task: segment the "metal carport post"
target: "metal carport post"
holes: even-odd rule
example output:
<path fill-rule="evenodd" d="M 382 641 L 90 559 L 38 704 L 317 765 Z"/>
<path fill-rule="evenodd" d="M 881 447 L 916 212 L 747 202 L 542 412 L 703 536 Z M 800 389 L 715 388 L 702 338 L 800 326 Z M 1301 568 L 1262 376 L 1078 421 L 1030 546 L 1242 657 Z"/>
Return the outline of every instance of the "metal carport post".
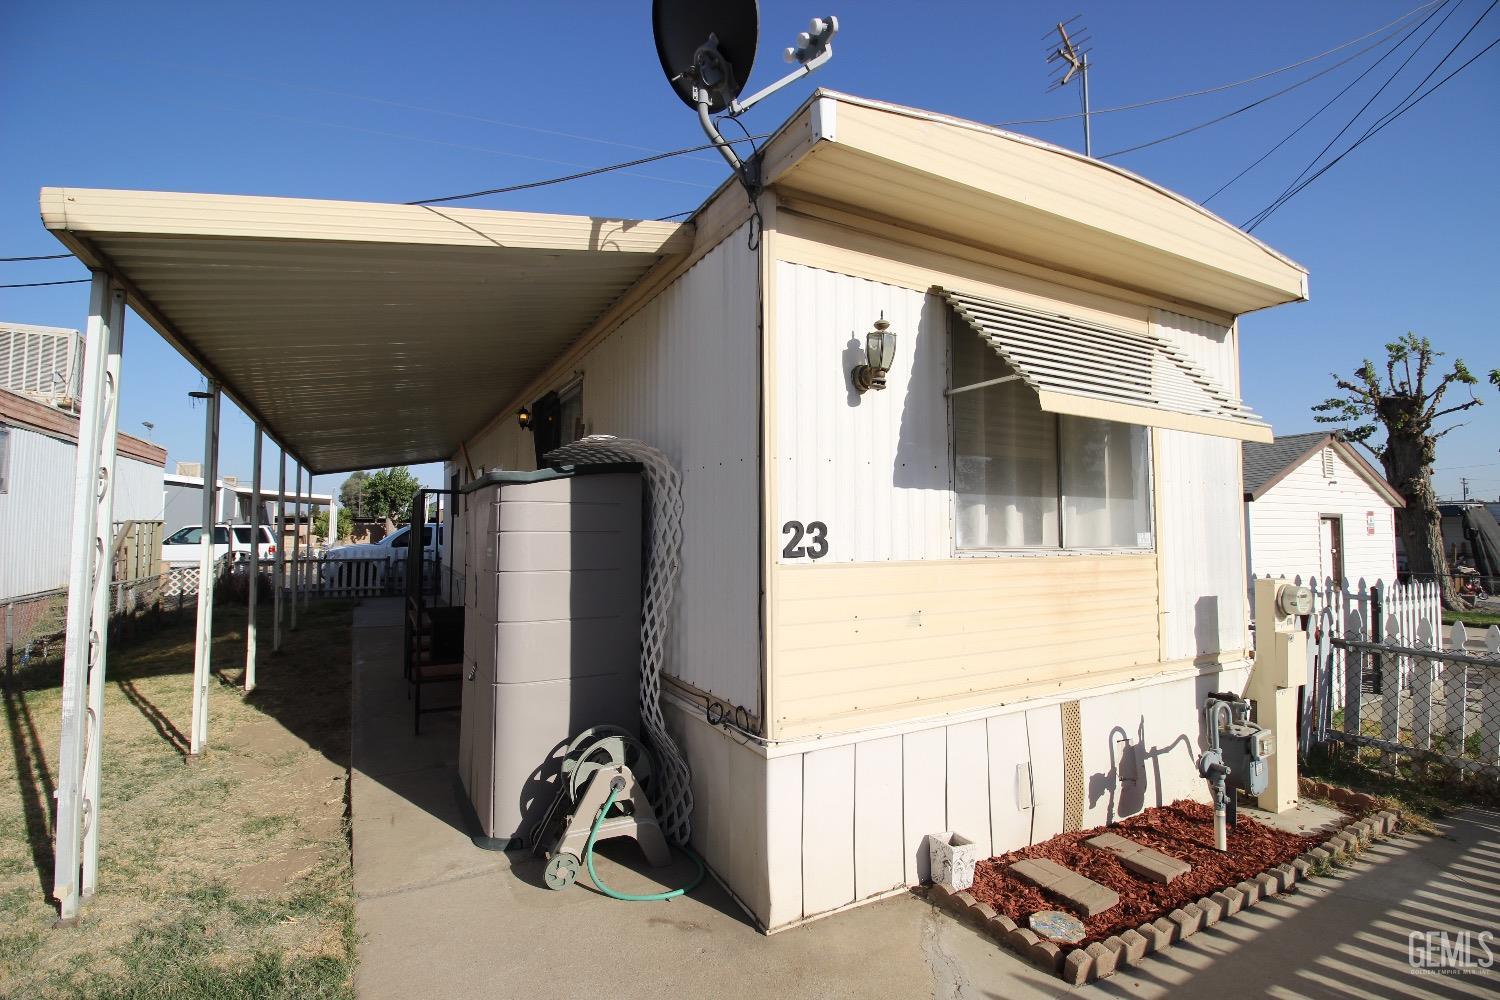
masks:
<path fill-rule="evenodd" d="M 217 383 L 209 379 L 207 391 L 191 393 L 192 397 L 205 399 L 204 490 L 202 511 L 203 529 L 200 539 L 200 556 L 197 604 L 192 709 L 189 753 L 192 757 L 201 754 L 206 745 L 208 699 L 211 670 L 212 617 L 215 575 L 214 540 L 217 518 L 218 448 L 220 391 Z"/>
<path fill-rule="evenodd" d="M 99 753 L 101 744 L 103 687 L 107 658 L 107 628 L 112 565 L 110 558 L 113 505 L 113 480 L 121 354 L 123 345 L 124 291 L 114 289 L 106 272 L 93 271 L 81 385 L 78 442 L 75 460 L 74 495 L 58 771 L 53 893 L 60 905 L 60 924 L 75 923 L 82 898 L 94 891 L 99 823 Z"/>
<path fill-rule="evenodd" d="M 261 491 L 263 430 L 256 421 L 254 438 L 253 459 L 249 581 L 247 602 L 246 654 L 243 682 L 245 694 L 253 691 L 256 681 L 257 625 L 256 621 L 260 563 Z"/>
<path fill-rule="evenodd" d="M 285 537 L 286 448 L 278 441 L 279 463 L 278 494 L 275 539 L 276 549 L 273 576 L 273 651 L 280 653 L 282 642 L 283 606 L 282 588 L 284 584 L 286 556 L 284 551 Z"/>

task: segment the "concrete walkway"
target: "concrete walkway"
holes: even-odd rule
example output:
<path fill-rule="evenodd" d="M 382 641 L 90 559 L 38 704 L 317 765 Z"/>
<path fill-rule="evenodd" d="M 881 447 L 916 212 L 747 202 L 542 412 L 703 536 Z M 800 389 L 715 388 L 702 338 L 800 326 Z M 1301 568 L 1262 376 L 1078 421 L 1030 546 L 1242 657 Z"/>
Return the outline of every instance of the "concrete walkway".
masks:
<path fill-rule="evenodd" d="M 541 887 L 541 861 L 481 851 L 470 843 L 454 778 L 457 713 L 425 716 L 422 737 L 414 737 L 400 666 L 399 602 L 369 601 L 355 610 L 352 808 L 354 865 L 360 947 L 356 985 L 360 1000 L 431 998 L 760 998 L 1018 998 L 1063 996 L 1066 988 L 913 896 L 899 896 L 768 937 L 756 931 L 717 884 L 709 881 L 689 898 L 663 903 L 623 903 L 600 896 L 584 883 L 558 893 Z M 1500 933 L 1500 816 L 1473 811 L 1445 825 L 1442 835 L 1376 844 L 1346 875 L 1318 880 L 1211 929 L 1125 973 L 1076 992 L 1084 996 L 1205 997 L 1449 998 L 1496 995 L 1500 982 L 1494 969 L 1446 975 L 1413 971 L 1407 959 L 1410 932 L 1460 931 Z M 620 864 L 639 864 L 628 847 L 600 862 L 600 876 L 625 891 L 648 891 L 660 884 Z M 692 873 L 685 861 L 661 875 L 661 885 L 682 884 Z M 1475 940 L 1473 959 L 1486 957 Z"/>

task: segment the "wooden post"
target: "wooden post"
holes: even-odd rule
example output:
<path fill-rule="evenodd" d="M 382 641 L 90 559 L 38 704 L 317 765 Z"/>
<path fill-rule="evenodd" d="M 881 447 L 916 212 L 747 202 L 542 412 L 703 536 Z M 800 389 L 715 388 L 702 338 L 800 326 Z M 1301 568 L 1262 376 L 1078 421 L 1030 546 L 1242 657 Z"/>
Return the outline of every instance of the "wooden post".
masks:
<path fill-rule="evenodd" d="M 1412 744 L 1416 749 L 1425 751 L 1431 749 L 1433 709 L 1433 694 L 1437 685 L 1440 660 L 1428 657 L 1413 657 L 1411 668 L 1411 718 Z M 1414 646 L 1436 649 L 1436 635 L 1429 620 L 1420 620 L 1416 626 Z"/>
<path fill-rule="evenodd" d="M 1442 690 L 1445 707 L 1443 730 L 1446 752 L 1456 757 L 1465 757 L 1465 743 L 1467 735 L 1467 706 L 1468 664 L 1460 662 L 1448 662 L 1443 664 Z M 1462 621 L 1453 625 L 1448 648 L 1462 653 L 1467 651 L 1467 633 Z"/>
<path fill-rule="evenodd" d="M 260 578 L 261 477 L 263 431 L 257 422 L 255 429 L 253 452 L 250 566 L 247 605 L 246 658 L 243 682 L 244 693 L 252 692 L 256 684 L 257 620 L 258 586 Z"/>

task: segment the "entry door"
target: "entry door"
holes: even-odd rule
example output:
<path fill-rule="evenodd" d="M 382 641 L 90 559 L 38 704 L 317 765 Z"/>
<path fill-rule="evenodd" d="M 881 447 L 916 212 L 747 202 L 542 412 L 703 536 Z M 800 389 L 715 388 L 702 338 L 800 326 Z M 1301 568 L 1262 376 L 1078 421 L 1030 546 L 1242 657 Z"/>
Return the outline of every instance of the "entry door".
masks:
<path fill-rule="evenodd" d="M 1322 516 L 1320 520 L 1320 542 L 1321 568 L 1325 577 L 1331 577 L 1337 584 L 1344 579 L 1342 518 L 1335 516 Z"/>

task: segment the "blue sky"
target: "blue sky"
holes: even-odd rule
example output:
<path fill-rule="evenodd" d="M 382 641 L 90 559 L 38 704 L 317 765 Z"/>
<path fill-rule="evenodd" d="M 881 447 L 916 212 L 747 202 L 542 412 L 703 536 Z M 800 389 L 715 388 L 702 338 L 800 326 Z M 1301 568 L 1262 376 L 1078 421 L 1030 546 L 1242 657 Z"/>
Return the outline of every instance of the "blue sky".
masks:
<path fill-rule="evenodd" d="M 0 257 L 57 252 L 58 246 L 37 222 L 37 189 L 46 184 L 401 201 L 537 179 L 701 142 L 697 124 L 661 79 L 651 41 L 648 1 L 541 4 L 74 3 L 9 0 L 0 14 Z M 1410 328 L 1481 371 L 1500 365 L 1497 188 L 1500 52 L 1490 53 L 1327 173 L 1255 232 L 1310 269 L 1312 300 L 1244 319 L 1243 393 L 1283 433 L 1314 429 L 1308 407 L 1328 395 L 1330 371 L 1346 372 Z M 1082 12 L 1094 38 L 1093 104 L 1099 109 L 1226 83 L 1296 61 L 1381 26 L 1420 2 L 1078 4 L 838 3 L 762 2 L 761 56 L 750 85 L 753 90 L 781 74 L 780 50 L 813 14 L 837 13 L 843 23 L 834 60 L 811 80 L 767 101 L 745 118 L 752 132 L 772 130 L 816 84 L 993 123 L 1075 112 L 1076 90 L 1047 94 L 1042 35 L 1057 20 Z M 1202 199 L 1276 143 L 1379 56 L 1382 47 L 1227 122 L 1112 160 L 1188 196 Z M 724 177 L 725 166 L 709 153 L 470 205 L 650 218 L 693 208 Z M 139 320 L 128 323 L 120 428 L 141 434 L 146 420 L 173 460 L 199 458 L 202 424 L 186 395 L 201 379 Z M 1379 35 L 1305 67 L 1222 93 L 1095 117 L 1095 153 L 1103 154 L 1181 130 L 1266 96 L 1373 44 Z M 1273 199 L 1414 47 L 1411 40 L 1306 129 L 1210 204 L 1229 221 L 1241 223 Z M 1439 493 L 1454 496 L 1464 475 L 1477 496 L 1500 497 L 1500 394 L 1485 386 L 1488 403 L 1440 445 Z M 0 319 L 77 328 L 84 320 L 87 285 L 0 291 Z M 1373 106 L 1363 122 L 1404 96 L 1490 5 L 1489 0 L 1454 0 L 1457 9 Z M 243 416 L 225 407 L 222 469 L 248 477 L 252 429 Z M 0 264 L 0 283 L 82 277 L 76 262 Z M 1498 11 L 1484 20 L 1435 80 L 1500 35 Z M 1081 128 L 1073 121 L 1017 129 L 1067 146 L 1081 146 Z"/>

